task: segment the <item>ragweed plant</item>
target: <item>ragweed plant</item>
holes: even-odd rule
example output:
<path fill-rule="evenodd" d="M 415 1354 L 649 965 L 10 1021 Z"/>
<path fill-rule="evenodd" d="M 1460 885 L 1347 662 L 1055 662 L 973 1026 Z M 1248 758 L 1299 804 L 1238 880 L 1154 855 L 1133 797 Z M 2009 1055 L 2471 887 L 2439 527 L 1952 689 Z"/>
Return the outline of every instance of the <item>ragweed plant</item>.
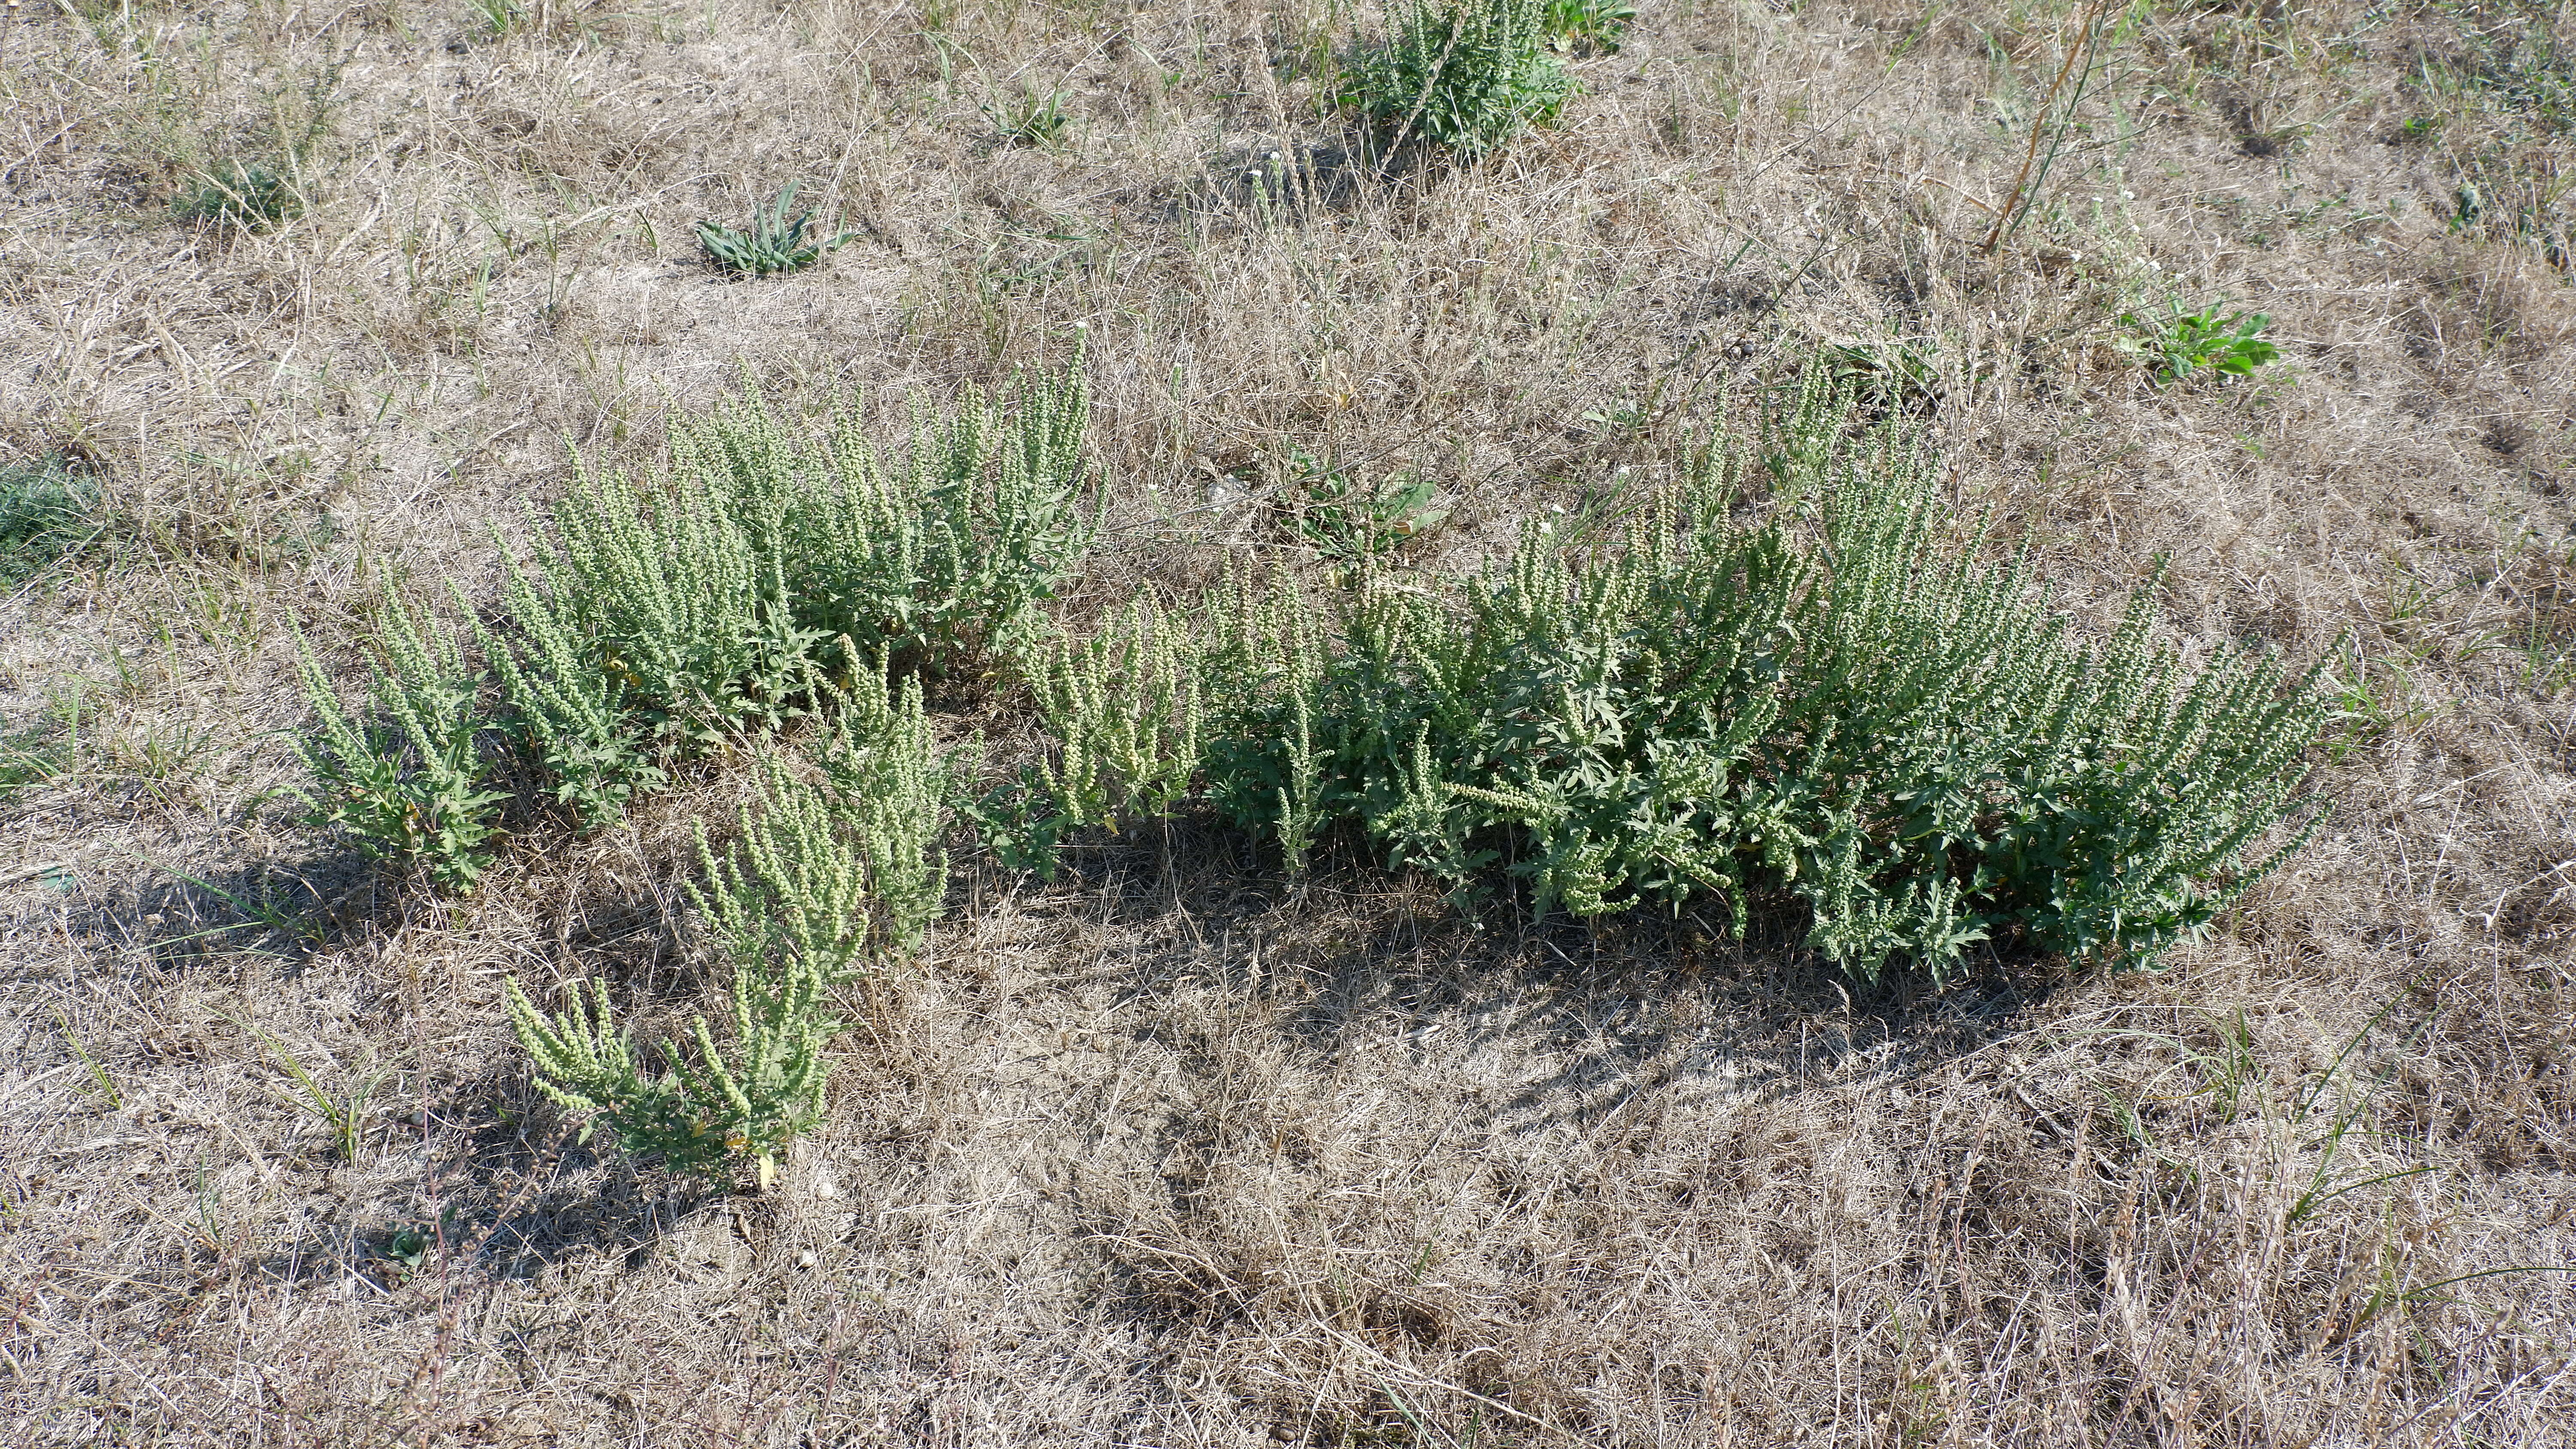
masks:
<path fill-rule="evenodd" d="M 321 720 L 321 734 L 301 747 L 315 786 L 307 793 L 314 823 L 345 829 L 370 858 L 421 863 L 441 888 L 469 891 L 492 858 L 486 847 L 496 833 L 498 807 L 509 795 L 497 788 L 479 739 L 493 724 L 479 706 L 483 674 L 468 671 L 453 636 L 430 620 L 428 627 L 398 600 L 387 599 L 380 613 L 382 661 L 373 666 L 371 696 L 375 717 L 363 726 L 349 717 L 311 650 L 299 637 L 298 668 L 309 699 Z"/>
<path fill-rule="evenodd" d="M 1323 765 L 1318 748 L 1330 648 L 1327 621 L 1286 575 L 1274 576 L 1264 588 L 1237 571 L 1211 610 L 1201 646 L 1203 698 L 1215 701 L 1201 749 L 1208 798 L 1222 813 L 1240 821 L 1266 824 L 1275 835 L 1291 875 L 1301 873 L 1319 832 L 1351 806 L 1346 796 L 1325 799 Z"/>
<path fill-rule="evenodd" d="M 814 656 L 826 635 L 796 625 L 780 555 L 784 521 L 778 499 L 747 496 L 732 472 L 682 469 L 674 476 L 642 482 L 622 473 L 599 476 L 584 470 L 552 515 L 553 535 L 538 565 L 559 590 L 568 622 L 597 642 L 597 670 L 617 683 L 656 733 L 690 745 L 708 745 L 731 731 L 793 719 L 823 674 Z"/>
<path fill-rule="evenodd" d="M 1052 642 L 1032 681 L 1042 716 L 1063 748 L 1040 765 L 1044 791 L 1061 805 L 1068 827 L 1113 828 L 1123 820 L 1161 818 L 1186 799 L 1198 762 L 1202 707 L 1194 641 L 1186 625 L 1141 599 L 1118 613 L 1100 635 L 1086 643 Z"/>
<path fill-rule="evenodd" d="M 1473 159 L 1556 117 L 1574 86 L 1561 61 L 1548 48 L 1549 33 L 1541 0 L 1411 0 L 1394 14 L 1393 32 L 1383 43 L 1356 51 L 1345 63 L 1340 99 L 1381 127 L 1397 145 L 1416 137 Z"/>
<path fill-rule="evenodd" d="M 735 491 L 754 509 L 776 508 L 785 525 L 778 543 L 800 623 L 853 642 L 860 654 L 902 673 L 965 674 L 1001 667 L 1042 635 L 1045 605 L 1074 570 L 1097 530 L 1082 506 L 1089 394 L 1078 365 L 1057 374 L 1025 377 L 998 406 L 970 385 L 942 422 L 917 412 L 909 446 L 899 465 L 886 463 L 863 431 L 855 407 L 847 408 L 820 449 L 799 445 L 755 402 L 718 413 L 674 443 L 696 474 Z"/>
<path fill-rule="evenodd" d="M 1298 448 L 1289 456 L 1298 492 L 1288 523 L 1297 538 L 1321 557 L 1339 564 L 1356 563 L 1389 553 L 1436 528 L 1449 515 L 1430 479 L 1397 473 L 1372 486 Z"/>
<path fill-rule="evenodd" d="M 587 1117 L 582 1136 L 605 1124 L 630 1155 L 661 1158 L 673 1170 L 714 1178 L 749 1158 L 764 1189 L 772 1180 L 776 1157 L 817 1115 L 830 1070 L 829 1043 L 843 1028 L 831 1000 L 834 989 L 912 949 L 937 907 L 946 862 L 932 854 L 941 788 L 916 692 L 891 705 L 880 688 L 852 714 L 883 726 L 882 735 L 842 732 L 824 750 L 826 774 L 870 791 L 856 797 L 836 783 L 815 784 L 781 755 L 764 757 L 757 810 L 745 807 L 739 841 L 720 852 L 698 831 L 702 881 L 689 882 L 688 895 L 731 972 L 724 1032 L 696 1017 L 687 1040 L 662 1045 L 656 1074 L 615 1022 L 605 983 L 593 982 L 587 1002 L 576 985 L 559 1015 L 538 1010 L 514 980 L 507 989 L 512 1023 L 536 1070 L 538 1088 L 559 1106 Z"/>
<path fill-rule="evenodd" d="M 542 772 L 555 799 L 587 827 L 613 822 L 636 792 L 660 785 L 672 759 L 816 716 L 858 710 L 834 726 L 843 741 L 864 721 L 928 739 L 909 680 L 1016 672 L 1047 628 L 1043 607 L 1078 564 L 1096 529 L 1082 507 L 1087 396 L 1078 369 L 1026 381 L 1000 406 L 971 389 L 945 420 L 917 413 L 909 451 L 896 466 L 882 462 L 849 408 L 823 442 L 795 437 L 756 399 L 672 422 L 671 467 L 648 478 L 578 468 L 569 494 L 538 522 L 534 559 L 506 563 L 500 618 L 476 629 L 508 710 L 501 722 Z M 324 717 L 324 738 L 308 750 L 327 817 L 382 854 L 431 858 L 442 885 L 471 885 L 501 792 L 484 790 L 472 702 L 481 681 L 413 637 L 409 614 L 388 604 L 390 675 L 379 673 L 379 702 L 398 728 L 362 732 L 343 715 L 308 655 L 307 682 Z M 912 757 L 871 745 L 844 750 L 850 761 Z"/>
<path fill-rule="evenodd" d="M 1143 599 L 1114 615 L 1099 635 L 1084 643 L 1057 636 L 1040 647 L 1028 682 L 1053 743 L 1036 761 L 968 807 L 985 843 L 1005 865 L 1053 874 L 1056 847 L 1072 832 L 1164 818 L 1190 798 L 1199 760 L 1203 712 L 1198 638 L 1188 625 Z"/>
<path fill-rule="evenodd" d="M 1373 578 L 1318 629 L 1288 592 L 1235 586 L 1210 624 L 1204 758 L 1208 798 L 1240 824 L 1274 829 L 1293 856 L 1334 820 L 1352 820 L 1390 859 L 1473 890 L 1497 866 L 1527 881 L 1534 906 L 1587 916 L 1716 895 L 1742 931 L 1757 897 L 1803 907 L 1810 946 L 1863 977 L 1900 958 L 1943 976 L 1974 943 L 1995 940 L 2137 965 L 2198 932 L 2301 843 L 2318 818 L 2294 793 L 2330 713 L 2317 671 L 2287 680 L 2272 663 L 2225 655 L 2194 675 L 2153 640 L 2144 590 L 2111 639 L 2083 642 L 2044 610 L 2021 563 L 1985 563 L 1976 536 L 1940 503 L 1931 462 L 1897 430 L 1850 442 L 1851 397 L 1812 368 L 1785 435 L 1712 454 L 1700 477 L 1633 524 L 1620 547 L 1572 550 L 1544 523 L 1529 526 L 1509 556 L 1451 590 Z M 1734 521 L 1744 484 L 1767 471 L 1775 502 L 1758 525 Z"/>
<path fill-rule="evenodd" d="M 726 853 L 712 849 L 702 823 L 697 828 L 697 842 L 706 884 L 689 883 L 687 894 L 739 972 L 759 973 L 766 963 L 786 963 L 793 974 L 809 975 L 824 986 L 852 980 L 870 941 L 869 884 L 865 855 L 847 839 L 839 799 L 800 776 L 781 755 L 762 758 L 759 808 L 742 810 L 740 840 Z"/>
<path fill-rule="evenodd" d="M 1027 381 L 1004 409 L 970 388 L 944 423 L 919 418 L 901 466 L 885 464 L 849 408 L 819 447 L 792 436 L 756 397 L 673 422 L 671 472 L 651 482 L 585 475 L 553 516 L 554 549 L 543 565 L 575 617 L 599 642 L 605 667 L 663 726 L 702 739 L 753 724 L 772 726 L 809 711 L 825 678 L 885 662 L 899 672 L 963 673 L 998 663 L 1035 638 L 1041 609 L 1087 548 L 1094 529 L 1079 507 L 1088 398 L 1077 373 Z"/>
<path fill-rule="evenodd" d="M 751 1022 L 753 1034 L 741 1043 L 741 1061 L 729 1062 L 701 1016 L 694 1024 L 695 1061 L 684 1046 L 666 1043 L 661 1049 L 670 1069 L 654 1073 L 635 1049 L 631 1032 L 617 1029 L 605 981 L 592 980 L 588 1002 L 579 983 L 567 991 L 562 1012 L 549 1014 L 533 1004 L 515 979 L 506 984 L 507 1005 L 515 1032 L 533 1062 L 538 1090 L 560 1107 L 585 1118 L 578 1137 L 586 1143 L 600 1126 L 608 1127 L 623 1152 L 640 1157 L 659 1157 L 673 1171 L 706 1177 L 722 1174 L 735 1155 L 752 1150 L 755 1126 L 772 1139 L 771 1149 L 799 1131 L 818 1104 L 823 1077 L 822 1045 L 829 1022 L 818 1016 L 780 1023 L 759 1020 L 761 1000 L 747 975 L 738 975 L 733 1003 L 739 1016 Z"/>
<path fill-rule="evenodd" d="M 655 763 L 644 723 L 628 703 L 631 676 L 616 667 L 598 638 L 584 624 L 561 583 L 539 584 L 514 560 L 506 561 L 505 612 L 511 637 L 503 640 L 477 624 L 478 638 L 499 680 L 514 734 L 543 767 L 556 799 L 585 828 L 599 828 L 620 819 L 632 794 L 661 784 L 666 775 Z"/>
<path fill-rule="evenodd" d="M 948 859 L 939 846 L 951 768 L 937 747 L 924 707 L 919 679 L 907 678 L 894 690 L 883 671 L 861 671 L 838 701 L 833 727 L 822 735 L 814 754 L 833 792 L 837 822 L 858 850 L 873 901 L 877 953 L 890 960 L 908 955 L 919 947 L 945 896 Z"/>

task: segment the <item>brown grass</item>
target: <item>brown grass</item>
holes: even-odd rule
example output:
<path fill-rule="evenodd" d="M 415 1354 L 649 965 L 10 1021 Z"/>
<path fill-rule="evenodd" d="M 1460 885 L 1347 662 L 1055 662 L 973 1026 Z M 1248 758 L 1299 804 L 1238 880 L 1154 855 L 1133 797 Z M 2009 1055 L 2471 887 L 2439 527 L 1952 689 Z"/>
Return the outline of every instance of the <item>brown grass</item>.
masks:
<path fill-rule="evenodd" d="M 2119 34 L 2024 223 L 1990 256 L 1977 246 L 2015 180 L 2074 9 L 1653 5 L 1551 129 L 1476 167 L 1365 172 L 1305 64 L 1356 22 L 1324 4 L 539 6 L 498 39 L 465 7 L 29 3 L 0 55 L 0 457 L 69 450 L 104 480 L 111 536 L 0 603 L 0 737 L 53 763 L 0 796 L 0 1438 L 12 1443 L 2549 1445 L 2576 1423 L 2576 551 L 2569 279 L 2565 22 L 2506 4 L 2151 7 Z M 2167 554 L 2166 618 L 2185 640 L 2342 654 L 2370 709 L 2316 779 L 2338 810 L 2316 845 L 2162 975 L 2113 978 L 2002 964 L 1950 989 L 1852 986 L 1769 926 L 1739 947 L 1679 922 L 1474 922 L 1346 854 L 1291 890 L 1255 844 L 1196 825 L 1090 848 L 1056 885 L 966 870 L 928 955 L 848 1041 L 829 1114 L 770 1194 L 703 1196 L 578 1143 L 528 1087 L 499 988 L 604 972 L 673 1015 L 703 991 L 673 911 L 692 817 L 726 818 L 742 782 L 716 770 L 593 840 L 532 836 L 471 900 L 438 899 L 296 823 L 291 623 L 352 668 L 376 589 L 492 588 L 489 535 L 563 476 L 567 441 L 607 461 L 649 460 L 665 413 L 753 376 L 791 407 L 865 387 L 876 407 L 1070 354 L 1085 333 L 1114 531 L 1076 605 L 1204 581 L 1227 550 L 1281 546 L 1269 503 L 1288 446 L 1436 478 L 1459 510 L 1420 555 L 1462 561 L 1623 468 L 1668 477 L 1714 419 L 1748 415 L 1818 342 L 1907 341 L 1935 359 L 1952 486 L 2032 534 L 2070 609 L 2099 618 Z M 2178 296 L 2268 312 L 2286 360 L 2248 383 L 2155 389 L 2113 345 L 2116 314 Z M 810 272 L 754 284 L 714 278 L 689 238 L 796 178 L 861 237 Z M 309 205 L 270 232 L 171 219 L 190 174 L 236 155 L 290 165 Z M 1056 147 L 1001 146 L 978 108 L 1024 82 L 1063 90 L 1074 124 Z M 379 1079 L 354 1162 L 295 1095 L 281 1052 L 337 1094 Z M 394 1228 L 445 1224 L 421 1273 L 385 1256 Z M 1273 199 L 1245 179 L 1276 151 L 1293 182 Z"/>

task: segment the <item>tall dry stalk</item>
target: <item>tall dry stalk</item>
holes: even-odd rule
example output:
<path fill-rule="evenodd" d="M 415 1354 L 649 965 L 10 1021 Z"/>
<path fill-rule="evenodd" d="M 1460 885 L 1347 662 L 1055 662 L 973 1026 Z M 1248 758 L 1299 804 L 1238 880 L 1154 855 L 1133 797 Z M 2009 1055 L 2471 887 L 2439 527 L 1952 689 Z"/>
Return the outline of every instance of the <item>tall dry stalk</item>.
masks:
<path fill-rule="evenodd" d="M 2027 213 L 2029 200 L 2043 184 L 2094 69 L 2093 56 L 2098 52 L 2102 21 L 2110 0 L 2092 0 L 2082 13 L 2078 42 L 2070 46 L 2034 120 L 2025 156 L 2005 203 L 1996 211 L 1993 226 L 1979 245 L 1980 250 L 1991 254 Z M 2079 57 L 2084 63 L 2073 95 L 2061 112 L 2056 103 L 2072 75 L 2076 77 Z M 2043 134 L 2050 138 L 2046 159 L 2039 154 Z M 2040 175 L 2031 176 L 2035 164 Z"/>

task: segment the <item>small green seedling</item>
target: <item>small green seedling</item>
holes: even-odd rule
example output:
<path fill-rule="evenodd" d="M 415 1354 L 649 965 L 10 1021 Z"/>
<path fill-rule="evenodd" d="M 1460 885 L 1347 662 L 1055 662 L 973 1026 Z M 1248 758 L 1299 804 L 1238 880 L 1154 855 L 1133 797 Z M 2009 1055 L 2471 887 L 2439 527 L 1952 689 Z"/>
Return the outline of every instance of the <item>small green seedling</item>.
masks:
<path fill-rule="evenodd" d="M 385 1256 L 412 1274 L 422 1269 L 435 1245 L 435 1233 L 430 1229 L 415 1225 L 398 1228 L 389 1235 L 385 1248 Z"/>
<path fill-rule="evenodd" d="M 514 33 L 529 20 L 529 10 L 522 0 L 471 0 L 470 8 L 483 22 L 490 37 L 495 39 Z"/>
<path fill-rule="evenodd" d="M 387 1074 L 381 1070 L 361 1081 L 352 1077 L 347 1092 L 336 1096 L 321 1084 L 313 1073 L 275 1038 L 240 1018 L 226 1017 L 259 1042 L 294 1085 L 295 1091 L 279 1095 L 327 1125 L 343 1160 L 355 1163 L 362 1150 L 372 1099 Z"/>
<path fill-rule="evenodd" d="M 1602 409 L 1586 410 L 1581 419 L 1606 431 L 1633 431 L 1644 426 L 1648 418 L 1647 409 L 1633 402 L 1623 401 Z"/>
<path fill-rule="evenodd" d="M 981 107 L 982 112 L 994 125 L 1004 143 L 1037 146 L 1050 145 L 1060 138 L 1071 122 L 1061 107 L 1063 92 L 1053 90 L 1042 92 L 1033 86 L 1025 86 L 1015 98 L 996 94 L 993 102 Z"/>
<path fill-rule="evenodd" d="M 1923 350 L 1900 343 L 1855 342 L 1828 344 L 1820 349 L 1820 357 L 1834 388 L 1849 388 L 1856 403 L 1870 415 L 1881 416 L 1901 410 L 1925 410 L 1937 399 L 1938 375 L 1930 356 Z"/>
<path fill-rule="evenodd" d="M 113 1080 L 97 1060 L 93 1057 L 73 1031 L 66 1016 L 58 1008 L 56 1015 L 59 1032 L 65 1043 L 85 1067 L 105 1104 L 112 1111 L 121 1109 L 124 1101 L 122 1094 Z"/>
<path fill-rule="evenodd" d="M 0 802 L 6 802 L 19 793 L 54 785 L 72 775 L 79 744 L 76 715 L 70 731 L 29 731 L 13 737 L 0 734 Z M 38 873 L 39 879 L 52 886 L 54 877 L 69 875 L 58 868 Z"/>
<path fill-rule="evenodd" d="M 192 1177 L 197 1209 L 197 1219 L 194 1228 L 200 1246 L 221 1257 L 227 1237 L 223 1220 L 223 1194 L 209 1172 L 202 1152 Z"/>
<path fill-rule="evenodd" d="M 1303 504 L 1290 521 L 1292 532 L 1322 558 L 1343 564 L 1387 554 L 1438 526 L 1448 515 L 1448 509 L 1437 505 L 1437 490 L 1429 480 L 1400 472 L 1372 486 L 1354 479 L 1347 471 L 1324 462 L 1301 448 L 1289 454 Z"/>
<path fill-rule="evenodd" d="M 802 269 L 849 240 L 855 233 L 844 232 L 826 239 L 806 240 L 806 229 L 815 209 L 810 208 L 789 217 L 799 183 L 789 182 L 764 210 L 756 210 L 750 231 L 739 231 L 708 220 L 697 223 L 696 235 L 717 269 L 741 276 L 762 276 Z"/>
<path fill-rule="evenodd" d="M 2485 206 L 2480 188 L 2473 183 L 2465 182 L 2455 190 L 2453 198 L 2453 214 L 2448 226 L 2449 231 L 2456 235 L 2478 224 L 2484 216 Z"/>
<path fill-rule="evenodd" d="M 2121 339 L 2120 346 L 2152 371 L 2159 387 L 2207 371 L 2240 378 L 2279 359 L 2279 348 L 2260 337 L 2270 323 L 2266 313 L 2230 313 L 2222 316 L 2217 305 L 2190 312 L 2175 300 L 2165 315 L 2125 313 L 2118 320 L 2139 335 Z"/>
<path fill-rule="evenodd" d="M 462 1242 L 456 1206 L 451 1203 L 442 1208 L 435 1224 L 417 1221 L 399 1224 L 388 1233 L 380 1250 L 381 1256 L 399 1269 L 401 1278 L 409 1278 L 429 1269 L 436 1258 L 461 1249 Z"/>

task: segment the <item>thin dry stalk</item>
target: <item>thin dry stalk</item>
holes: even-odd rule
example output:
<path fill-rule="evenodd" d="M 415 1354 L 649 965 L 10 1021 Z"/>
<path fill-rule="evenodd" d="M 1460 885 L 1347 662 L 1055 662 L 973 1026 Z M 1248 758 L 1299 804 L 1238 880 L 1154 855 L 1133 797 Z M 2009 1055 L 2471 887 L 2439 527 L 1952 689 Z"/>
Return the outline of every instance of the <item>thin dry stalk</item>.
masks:
<path fill-rule="evenodd" d="M 2091 0 L 2078 15 L 2077 42 L 2067 44 L 2065 59 L 2033 118 L 2030 138 L 2019 170 L 2002 206 L 1994 211 L 1995 221 L 1978 248 L 1989 255 L 2018 224 L 2046 175 L 2047 165 L 2041 165 L 2037 181 L 2031 175 L 2044 133 L 2050 140 L 2049 162 L 2053 160 L 2084 94 L 2081 82 L 2061 112 L 2057 101 L 2081 60 L 2085 77 L 2089 78 L 2109 0 Z"/>

